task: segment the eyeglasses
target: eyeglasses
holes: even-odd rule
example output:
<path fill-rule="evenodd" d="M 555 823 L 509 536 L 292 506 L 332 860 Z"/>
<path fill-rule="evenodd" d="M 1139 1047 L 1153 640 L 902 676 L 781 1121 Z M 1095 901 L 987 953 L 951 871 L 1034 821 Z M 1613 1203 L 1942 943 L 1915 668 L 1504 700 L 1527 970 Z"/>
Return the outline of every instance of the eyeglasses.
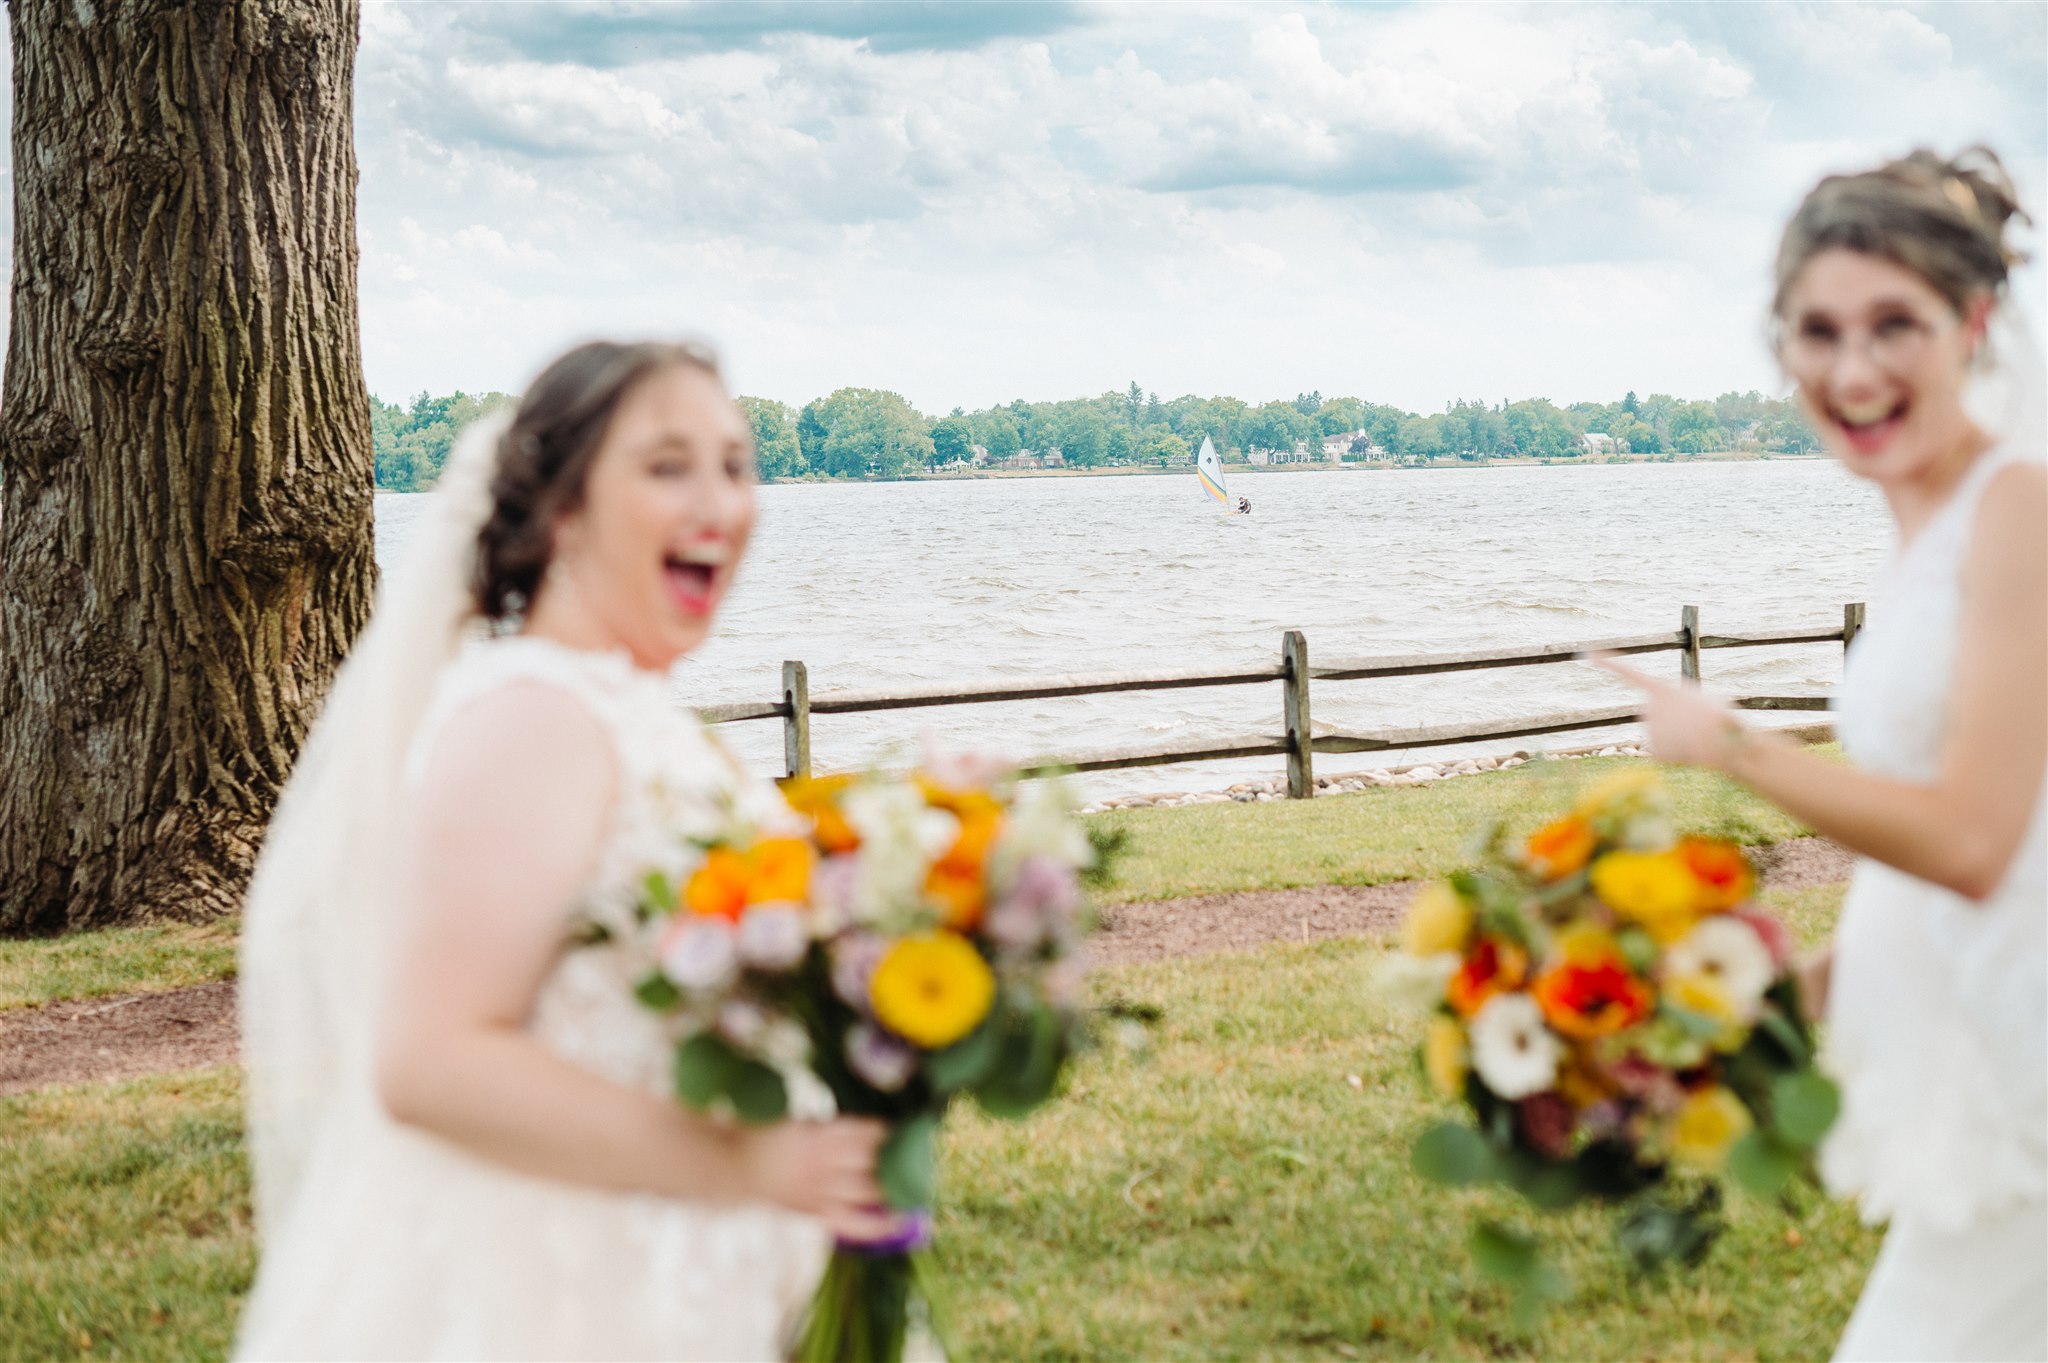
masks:
<path fill-rule="evenodd" d="M 1874 367 L 1896 376 L 1913 369 L 1925 356 L 1941 328 L 1916 316 L 1895 314 L 1884 317 L 1869 327 L 1840 328 L 1824 319 L 1810 319 L 1778 337 L 1777 350 L 1781 364 L 1794 379 L 1806 381 L 1827 377 L 1846 356 L 1860 349 Z"/>

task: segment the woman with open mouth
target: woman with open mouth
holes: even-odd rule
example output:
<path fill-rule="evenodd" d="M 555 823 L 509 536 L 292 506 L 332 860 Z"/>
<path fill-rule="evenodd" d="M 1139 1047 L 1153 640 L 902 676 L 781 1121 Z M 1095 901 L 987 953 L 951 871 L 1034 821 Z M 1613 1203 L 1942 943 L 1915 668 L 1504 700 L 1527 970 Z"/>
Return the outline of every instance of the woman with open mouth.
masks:
<path fill-rule="evenodd" d="M 2011 182 L 1995 154 L 1976 147 L 1951 160 L 1924 150 L 1861 174 L 1826 178 L 1802 202 L 1782 237 L 1774 312 L 1780 359 L 1821 439 L 1849 470 L 1879 486 L 1896 521 L 1897 539 L 1849 656 L 1839 702 L 1841 739 L 1854 765 L 1842 766 L 1747 726 L 1695 688 L 1674 686 L 1603 660 L 1647 692 L 1646 722 L 1657 757 L 1712 767 L 1739 779 L 1860 857 L 1832 947 L 1805 967 L 1808 1005 L 1826 1008 L 1828 1058 L 1844 1103 L 1822 1153 L 1822 1173 L 1835 1191 L 1857 1195 L 1867 1219 L 1890 1222 L 1883 1247 L 1837 1350 L 1839 1359 L 2048 1359 L 2048 807 L 2048 470 L 2044 470 L 2041 361 L 2008 316 L 2009 222 L 2021 215 Z M 1987 370 L 2006 380 L 2004 411 L 1973 415 L 1965 391 Z"/>

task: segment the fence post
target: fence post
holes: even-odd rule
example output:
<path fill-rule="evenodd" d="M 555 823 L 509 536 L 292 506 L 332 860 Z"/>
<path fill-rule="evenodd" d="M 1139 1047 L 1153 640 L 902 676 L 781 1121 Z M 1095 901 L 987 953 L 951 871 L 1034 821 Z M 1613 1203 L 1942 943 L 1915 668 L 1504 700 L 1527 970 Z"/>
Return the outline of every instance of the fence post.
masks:
<path fill-rule="evenodd" d="M 784 721 L 785 763 L 789 778 L 809 777 L 811 773 L 810 716 L 807 669 L 802 661 L 784 661 L 782 675 L 783 702 L 790 709 Z"/>
<path fill-rule="evenodd" d="M 1283 636 L 1283 714 L 1287 744 L 1288 797 L 1293 799 L 1310 798 L 1314 796 L 1309 689 L 1310 680 L 1305 637 L 1301 631 L 1287 631 Z"/>
<path fill-rule="evenodd" d="M 1844 623 L 1843 632 L 1843 641 L 1845 654 L 1865 624 L 1866 605 L 1862 602 L 1845 603 L 1843 610 Z"/>
<path fill-rule="evenodd" d="M 1693 604 L 1682 607 L 1681 630 L 1685 637 L 1681 659 L 1681 677 L 1696 682 L 1700 679 L 1700 655 L 1699 608 Z"/>

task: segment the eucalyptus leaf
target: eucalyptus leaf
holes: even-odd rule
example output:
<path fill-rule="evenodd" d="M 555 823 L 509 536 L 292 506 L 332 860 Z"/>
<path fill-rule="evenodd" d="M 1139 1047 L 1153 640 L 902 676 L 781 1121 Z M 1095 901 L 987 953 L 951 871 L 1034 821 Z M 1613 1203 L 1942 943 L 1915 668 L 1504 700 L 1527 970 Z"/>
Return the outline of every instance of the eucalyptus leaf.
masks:
<path fill-rule="evenodd" d="M 960 1042 L 930 1055 L 925 1063 L 925 1073 L 932 1086 L 944 1093 L 972 1087 L 987 1078 L 1002 1050 L 1002 1028 L 998 1018 L 993 1016 Z"/>
<path fill-rule="evenodd" d="M 891 1130 L 880 1151 L 877 1172 L 886 1199 L 890 1206 L 903 1211 L 929 1209 L 934 1199 L 936 1176 L 934 1140 L 941 1119 L 935 1114 L 927 1112 L 911 1117 Z"/>
<path fill-rule="evenodd" d="M 674 1060 L 673 1077 L 676 1093 L 685 1104 L 697 1110 L 707 1110 L 719 1099 L 728 1095 L 741 1060 L 723 1040 L 711 1033 L 699 1033 L 679 1047 Z"/>
<path fill-rule="evenodd" d="M 1774 1139 L 1764 1129 L 1752 1129 L 1737 1140 L 1728 1152 L 1727 1171 L 1732 1179 L 1753 1194 L 1766 1199 L 1778 1197 L 1800 1168 L 1797 1155 Z"/>
<path fill-rule="evenodd" d="M 659 1011 L 665 1011 L 675 1006 L 680 999 L 680 990 L 664 975 L 657 971 L 648 973 L 635 987 L 635 996 L 646 1007 Z"/>
<path fill-rule="evenodd" d="M 1459 1123 L 1446 1121 L 1432 1127 L 1416 1140 L 1411 1156 L 1411 1162 L 1417 1173 L 1433 1182 L 1453 1186 L 1479 1182 L 1492 1175 L 1493 1155 L 1483 1138 L 1469 1127 Z"/>
<path fill-rule="evenodd" d="M 788 1095 L 786 1083 L 780 1073 L 769 1066 L 753 1059 L 738 1059 L 732 1071 L 728 1086 L 728 1094 L 735 1112 L 743 1122 L 753 1125 L 764 1125 L 782 1120 L 788 1113 Z"/>
<path fill-rule="evenodd" d="M 1788 1145 L 1801 1150 L 1810 1150 L 1816 1147 L 1834 1122 L 1840 1108 L 1840 1095 L 1835 1085 L 1823 1075 L 1810 1069 L 1780 1076 L 1771 1087 L 1772 1126 L 1775 1134 Z"/>

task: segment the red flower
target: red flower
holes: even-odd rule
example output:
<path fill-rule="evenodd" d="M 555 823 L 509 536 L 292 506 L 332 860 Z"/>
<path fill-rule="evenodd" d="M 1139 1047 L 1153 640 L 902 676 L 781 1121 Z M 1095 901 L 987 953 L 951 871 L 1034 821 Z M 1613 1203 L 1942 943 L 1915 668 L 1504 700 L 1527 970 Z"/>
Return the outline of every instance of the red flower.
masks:
<path fill-rule="evenodd" d="M 1520 988 L 1527 976 L 1528 958 L 1526 952 L 1516 944 L 1491 937 L 1480 937 L 1446 987 L 1447 998 L 1455 1010 L 1465 1017 L 1471 1017 L 1495 994 Z"/>
<path fill-rule="evenodd" d="M 1587 1040 L 1621 1031 L 1648 1016 L 1654 1004 L 1650 986 L 1634 974 L 1619 956 L 1600 955 L 1589 959 L 1566 959 L 1540 976 L 1531 988 L 1550 1026 L 1565 1036 Z"/>
<path fill-rule="evenodd" d="M 1530 1147 L 1546 1158 L 1559 1159 L 1569 1156 L 1575 1128 L 1575 1116 L 1573 1106 L 1555 1091 L 1545 1091 L 1528 1096 L 1516 1105 L 1518 1130 Z"/>

